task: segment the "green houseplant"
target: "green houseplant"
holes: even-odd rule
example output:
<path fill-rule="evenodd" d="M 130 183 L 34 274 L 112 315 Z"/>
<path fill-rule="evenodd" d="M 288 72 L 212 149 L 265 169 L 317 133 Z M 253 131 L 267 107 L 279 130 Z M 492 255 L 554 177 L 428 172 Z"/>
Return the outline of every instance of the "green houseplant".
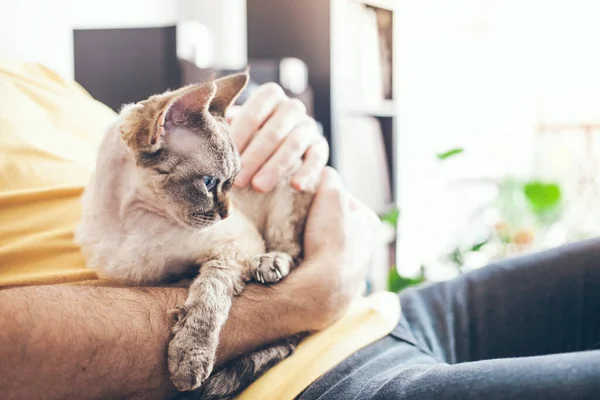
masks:
<path fill-rule="evenodd" d="M 476 211 L 481 213 L 487 207 L 496 207 L 503 217 L 501 221 L 490 227 L 486 235 L 466 244 L 456 245 L 450 253 L 442 257 L 454 267 L 459 274 L 464 272 L 465 260 L 471 253 L 481 252 L 493 246 L 496 250 L 496 257 L 502 257 L 508 254 L 508 249 L 524 249 L 531 245 L 535 234 L 533 230 L 519 226 L 520 222 L 525 218 L 532 221 L 534 225 L 543 229 L 559 219 L 562 205 L 562 191 L 559 183 L 534 180 L 518 180 L 510 178 L 506 178 L 499 181 L 484 181 L 497 187 L 497 194 L 492 203 L 481 208 Z M 389 271 L 387 284 L 390 291 L 397 292 L 411 286 L 418 285 L 426 281 L 427 266 L 421 264 L 419 273 L 415 276 L 402 276 L 394 265 Z M 382 221 L 396 228 L 400 217 L 400 210 L 395 209 L 379 217 Z M 436 155 L 437 159 L 441 162 L 460 155 L 466 151 L 462 148 L 454 148 Z"/>

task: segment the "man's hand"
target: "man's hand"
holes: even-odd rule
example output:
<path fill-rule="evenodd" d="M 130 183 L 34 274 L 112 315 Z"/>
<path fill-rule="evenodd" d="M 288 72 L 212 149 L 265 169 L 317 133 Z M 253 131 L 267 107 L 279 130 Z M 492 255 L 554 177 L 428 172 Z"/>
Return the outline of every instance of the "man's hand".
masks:
<path fill-rule="evenodd" d="M 316 186 L 321 172 L 327 161 L 329 154 L 328 144 L 318 130 L 315 121 L 306 114 L 306 109 L 301 101 L 288 98 L 281 87 L 273 83 L 260 86 L 241 107 L 233 107 L 228 115 L 231 121 L 231 134 L 241 155 L 241 171 L 235 181 L 235 186 L 242 187 L 251 183 L 256 190 L 267 192 L 271 190 L 285 173 L 301 163 L 302 165 L 292 178 L 292 184 L 298 191 Z"/>
<path fill-rule="evenodd" d="M 365 278 L 365 269 L 373 252 L 377 230 L 380 225 L 378 217 L 363 204 L 351 197 L 343 185 L 337 172 L 327 167 L 322 174 L 321 181 L 309 213 L 304 239 L 305 259 L 302 264 L 282 281 L 272 286 L 249 284 L 244 292 L 235 300 L 230 313 L 231 322 L 238 321 L 262 309 L 272 311 L 274 306 L 285 309 L 286 313 L 279 313 L 276 319 L 272 319 L 273 312 L 247 326 L 246 331 L 253 331 L 260 324 L 263 337 L 281 338 L 302 332 L 324 329 L 342 316 L 356 295 L 361 284 Z M 232 354 L 228 346 L 223 346 L 217 359 L 223 360 L 239 354 Z M 243 354 L 252 348 L 244 348 Z M 229 325 L 229 319 L 225 326 Z"/>
<path fill-rule="evenodd" d="M 305 232 L 305 264 L 297 271 L 304 270 L 308 276 L 306 279 L 313 287 L 308 289 L 318 296 L 321 314 L 312 316 L 314 320 L 327 325 L 340 316 L 346 309 L 356 294 L 360 285 L 365 280 L 365 269 L 373 252 L 377 230 L 380 225 L 380 220 L 373 211 L 351 196 L 343 186 L 339 175 L 332 169 L 326 168 L 309 214 Z"/>

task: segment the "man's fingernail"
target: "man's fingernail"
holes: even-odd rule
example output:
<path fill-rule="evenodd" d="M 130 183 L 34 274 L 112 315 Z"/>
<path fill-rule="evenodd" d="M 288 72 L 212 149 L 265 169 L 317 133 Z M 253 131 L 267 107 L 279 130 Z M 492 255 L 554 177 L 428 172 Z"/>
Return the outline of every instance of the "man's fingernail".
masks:
<path fill-rule="evenodd" d="M 330 167 L 326 167 L 323 172 L 321 180 L 323 186 L 332 188 L 335 187 L 343 187 L 343 185 L 341 179 L 339 175 L 334 169 Z"/>
<path fill-rule="evenodd" d="M 307 177 L 299 177 L 294 179 L 297 189 L 301 190 L 305 190 L 307 185 L 308 179 Z"/>
<path fill-rule="evenodd" d="M 269 174 L 265 173 L 258 176 L 253 180 L 253 185 L 259 190 L 263 191 L 267 191 L 271 190 L 275 182 L 274 181 L 274 177 Z"/>

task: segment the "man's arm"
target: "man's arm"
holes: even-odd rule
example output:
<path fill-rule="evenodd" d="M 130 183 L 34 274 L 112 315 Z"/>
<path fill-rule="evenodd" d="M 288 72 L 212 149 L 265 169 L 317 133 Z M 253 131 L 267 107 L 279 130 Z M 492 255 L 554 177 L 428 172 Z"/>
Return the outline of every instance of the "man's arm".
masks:
<path fill-rule="evenodd" d="M 166 311 L 185 301 L 188 290 L 171 288 L 137 288 L 58 285 L 7 289 L 0 292 L 0 391 L 3 399 L 43 398 L 112 399 L 152 398 L 164 399 L 175 393 L 166 365 L 167 344 L 170 337 L 170 325 Z M 310 296 L 302 301 L 290 297 L 294 280 L 270 287 L 249 285 L 243 296 L 237 299 L 221 335 L 218 357 L 220 363 L 272 341 L 312 327 L 305 326 L 310 319 L 300 313 L 306 310 L 319 308 L 314 304 L 310 305 Z"/>
<path fill-rule="evenodd" d="M 0 391 L 2 399 L 164 399 L 175 393 L 166 365 L 167 345 L 170 335 L 170 323 L 167 318 L 167 311 L 184 302 L 188 290 L 171 288 L 138 288 L 61 285 L 19 288 L 0 290 Z M 304 237 L 305 262 L 281 282 L 269 287 L 251 283 L 235 301 L 221 334 L 217 357 L 218 364 L 280 338 L 305 331 L 322 329 L 341 316 L 354 296 L 364 276 L 364 269 L 372 250 L 378 219 L 374 214 L 349 196 L 343 189 L 339 176 L 330 170 L 326 170 L 309 214 Z"/>

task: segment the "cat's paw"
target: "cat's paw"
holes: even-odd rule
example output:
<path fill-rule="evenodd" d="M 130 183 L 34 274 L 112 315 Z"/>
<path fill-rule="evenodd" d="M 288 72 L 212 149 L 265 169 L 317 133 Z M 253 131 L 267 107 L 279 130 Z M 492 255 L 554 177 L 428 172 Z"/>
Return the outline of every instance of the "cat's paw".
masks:
<path fill-rule="evenodd" d="M 253 279 L 264 284 L 265 283 L 274 283 L 280 281 L 283 277 L 287 276 L 293 265 L 293 258 L 288 254 L 280 252 L 272 252 L 255 256 L 251 259 L 251 269 L 250 269 Z"/>
<path fill-rule="evenodd" d="M 174 336 L 168 345 L 168 366 L 171 376 L 172 382 L 179 391 L 189 391 L 198 388 L 210 375 L 213 369 L 216 351 L 216 340 L 210 340 L 210 335 L 200 335 L 198 328 L 193 326 L 193 318 L 189 319 L 189 311 L 184 307 L 180 307 L 170 312 L 174 324 L 173 328 Z"/>

